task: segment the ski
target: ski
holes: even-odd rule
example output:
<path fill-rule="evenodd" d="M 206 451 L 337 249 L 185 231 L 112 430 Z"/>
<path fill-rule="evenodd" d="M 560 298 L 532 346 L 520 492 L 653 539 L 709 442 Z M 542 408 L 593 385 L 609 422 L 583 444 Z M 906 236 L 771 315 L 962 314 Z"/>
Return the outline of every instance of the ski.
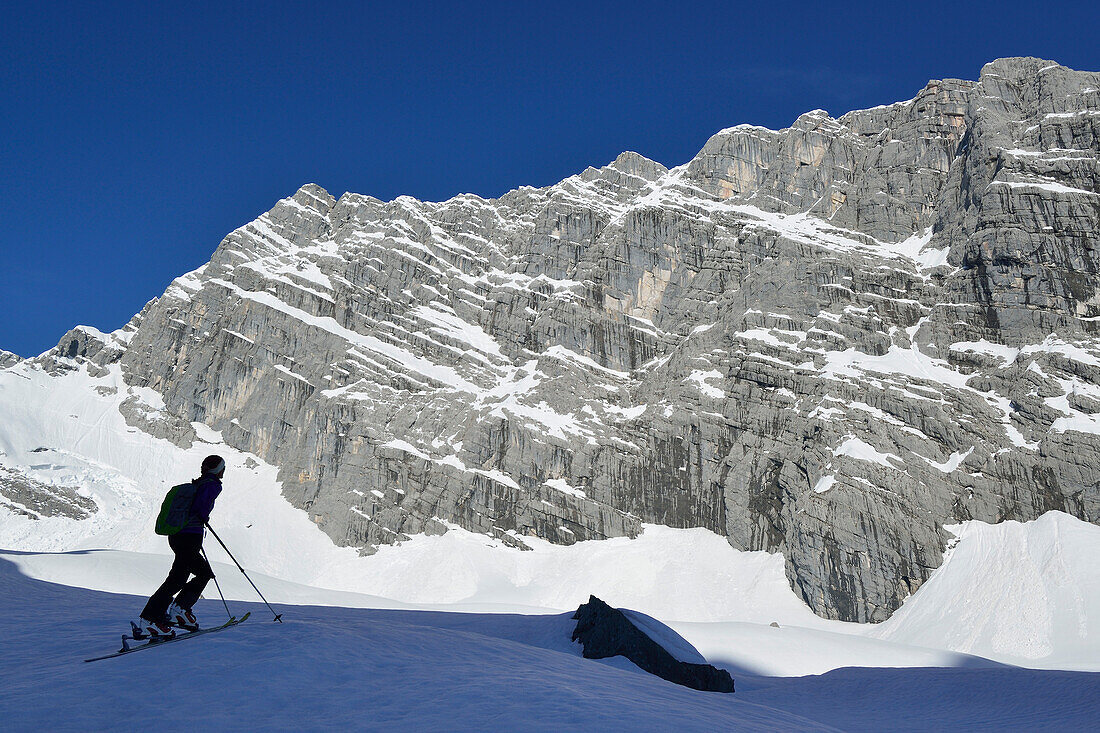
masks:
<path fill-rule="evenodd" d="M 220 631 L 244 622 L 250 615 L 250 611 L 239 618 L 233 617 L 225 623 L 219 626 L 199 629 L 160 640 L 156 639 L 146 641 L 140 645 L 132 647 L 128 646 L 127 641 L 135 641 L 132 636 L 123 635 L 123 647 L 119 652 L 83 660 L 87 663 L 116 657 L 154 647 L 158 647 L 178 641 L 209 633 Z"/>

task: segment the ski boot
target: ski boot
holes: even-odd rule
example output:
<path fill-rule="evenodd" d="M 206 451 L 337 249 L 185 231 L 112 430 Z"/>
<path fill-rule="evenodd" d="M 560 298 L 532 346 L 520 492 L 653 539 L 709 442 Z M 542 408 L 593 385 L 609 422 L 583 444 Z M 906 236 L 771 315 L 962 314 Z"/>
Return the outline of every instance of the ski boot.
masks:
<path fill-rule="evenodd" d="M 132 637 L 136 640 L 143 640 L 147 639 L 151 641 L 173 637 L 175 632 L 165 618 L 158 621 L 146 619 L 142 617 L 136 621 L 131 621 Z"/>
<path fill-rule="evenodd" d="M 170 624 L 189 631 L 197 631 L 199 627 L 195 614 L 189 609 L 184 609 L 173 602 L 168 609 L 168 619 Z"/>

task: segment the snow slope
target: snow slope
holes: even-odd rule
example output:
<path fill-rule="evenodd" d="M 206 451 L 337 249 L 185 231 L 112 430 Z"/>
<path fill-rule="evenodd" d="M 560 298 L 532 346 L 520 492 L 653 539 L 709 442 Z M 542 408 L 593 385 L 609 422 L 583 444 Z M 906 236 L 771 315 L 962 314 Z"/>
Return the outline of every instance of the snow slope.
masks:
<path fill-rule="evenodd" d="M 944 667 L 995 663 L 969 655 L 862 636 L 867 627 L 817 619 L 813 626 L 783 624 L 778 629 L 762 622 L 740 621 L 685 622 L 664 620 L 658 613 L 629 612 L 638 625 L 678 649 L 677 637 L 688 641 L 697 654 L 735 674 L 801 675 L 822 673 L 843 666 Z M 77 587 L 125 592 L 133 596 L 129 610 L 113 621 L 115 629 L 142 607 L 145 597 L 162 581 L 172 560 L 168 556 L 103 550 L 87 550 L 70 553 L 29 553 L 0 551 L 0 560 L 10 561 L 25 575 Z M 455 603 L 408 603 L 363 593 L 330 590 L 292 583 L 249 571 L 266 598 L 282 610 L 285 604 L 331 606 L 350 608 L 554 615 L 575 610 L 576 605 L 557 608 L 521 603 L 486 602 L 476 599 Z M 216 561 L 221 552 L 211 547 L 210 552 L 222 591 L 231 600 L 256 600 L 256 594 L 233 564 Z M 566 569 L 554 580 L 564 585 L 584 588 L 578 572 Z M 660 592 L 653 591 L 649 596 L 633 594 L 643 607 L 659 606 Z M 594 586 L 592 592 L 602 598 L 613 598 L 613 588 Z M 503 548 L 496 551 L 521 557 L 533 554 Z M 653 558 L 655 565 L 668 561 L 659 552 Z M 613 565 L 630 573 L 630 566 L 622 561 Z M 686 661 L 700 661 L 687 653 L 679 657 Z M 205 597 L 218 598 L 213 585 Z M 578 556 L 578 566 L 586 563 Z"/>
<path fill-rule="evenodd" d="M 301 607 L 275 625 L 254 606 L 254 619 L 232 630 L 122 657 L 84 665 L 80 659 L 117 647 L 117 618 L 132 606 L 134 599 L 26 581 L 5 562 L 0 570 L 6 617 L 24 632 L 8 639 L 0 665 L 5 682 L 0 691 L 0 712 L 13 730 L 72 729 L 153 729 L 158 730 L 233 729 L 476 730 L 505 729 L 520 724 L 526 731 L 599 728 L 649 730 L 676 726 L 686 730 L 725 729 L 734 721 L 745 730 L 818 730 L 810 721 L 731 696 L 695 692 L 644 673 L 584 660 L 569 641 L 569 619 L 558 616 L 486 616 L 470 618 L 454 614 L 419 614 Z M 55 633 L 74 617 L 81 618 L 78 636 Z M 204 601 L 200 611 L 212 614 L 218 606 Z M 50 690 L 50 704 L 43 704 L 43 691 Z"/>
<path fill-rule="evenodd" d="M 870 636 L 911 644 L 969 652 L 1025 666 L 1100 670 L 1100 558 L 1100 528 L 1059 512 L 1049 512 L 1033 522 L 1007 521 L 994 526 L 975 521 L 948 527 L 959 538 L 942 566 L 890 620 L 871 630 Z"/>
<path fill-rule="evenodd" d="M 586 661 L 568 637 L 573 623 L 566 615 L 471 614 L 301 606 L 284 609 L 286 623 L 274 624 L 263 605 L 249 604 L 253 617 L 245 624 L 223 632 L 119 658 L 84 664 L 81 659 L 113 650 L 118 645 L 117 620 L 134 608 L 135 598 L 29 580 L 5 560 L 0 560 L 0 588 L 5 620 L 21 633 L 4 635 L 4 654 L 0 655 L 0 713 L 11 731 L 156 729 L 166 731 L 199 729 L 516 730 L 712 731 L 717 730 L 1001 730 L 1086 729 L 1100 701 L 1100 674 L 979 666 L 942 669 L 842 669 L 820 676 L 772 679 L 736 672 L 736 694 L 696 692 L 658 679 L 620 660 Z M 223 612 L 218 601 L 202 601 L 197 610 L 211 620 Z M 237 613 L 247 607 L 234 601 Z"/>
<path fill-rule="evenodd" d="M 66 485 L 94 499 L 100 510 L 86 521 L 52 517 L 31 520 L 0 507 L 0 547 L 49 551 L 100 548 L 166 553 L 165 542 L 150 531 L 164 493 L 173 485 L 192 477 L 203 456 L 216 451 L 227 460 L 228 488 L 218 500 L 215 526 L 231 548 L 240 548 L 250 567 L 298 582 L 312 582 L 317 569 L 355 560 L 359 553 L 349 548 L 339 549 L 298 510 L 281 498 L 276 468 L 222 444 L 219 435 L 198 423 L 194 424 L 202 440 L 186 451 L 126 424 L 118 408 L 128 397 L 137 397 L 154 415 L 161 404 L 156 392 L 126 386 L 116 364 L 105 377 L 93 378 L 83 369 L 56 378 L 23 364 L 0 372 L 0 401 L 4 418 L 0 423 L 0 464 L 48 484 Z"/>
<path fill-rule="evenodd" d="M 1100 528 L 1055 512 L 1034 523 L 989 525 L 973 522 L 951 528 L 960 539 L 944 565 L 886 624 L 867 626 L 825 620 L 815 616 L 790 588 L 781 555 L 740 552 L 711 532 L 648 526 L 641 537 L 560 546 L 524 537 L 534 551 L 517 551 L 498 541 L 455 528 L 443 536 L 419 536 L 364 558 L 350 548 L 340 548 L 280 496 L 275 468 L 220 443 L 219 436 L 196 423 L 202 441 L 186 451 L 126 425 L 117 407 L 129 396 L 138 396 L 155 415 L 157 394 L 125 386 L 116 370 L 96 379 L 82 369 L 57 378 L 21 365 L 0 372 L 0 465 L 46 483 L 71 487 L 95 500 L 100 510 L 89 519 L 31 518 L 0 507 L 0 551 L 27 575 L 70 585 L 143 597 L 162 579 L 170 562 L 164 541 L 150 531 L 165 489 L 191 476 L 203 455 L 218 451 L 229 463 L 225 489 L 211 522 L 272 600 L 284 603 L 396 609 L 423 608 L 488 612 L 556 613 L 571 610 L 594 594 L 615 606 L 630 608 L 668 623 L 708 658 L 740 671 L 774 675 L 815 674 L 845 666 L 954 666 L 975 663 L 967 654 L 1033 667 L 1100 671 L 1100 593 L 1093 559 L 1100 556 Z M 227 595 L 241 600 L 254 597 L 219 546 L 206 542 Z M 131 615 L 141 599 L 131 599 L 131 607 L 112 623 Z"/>

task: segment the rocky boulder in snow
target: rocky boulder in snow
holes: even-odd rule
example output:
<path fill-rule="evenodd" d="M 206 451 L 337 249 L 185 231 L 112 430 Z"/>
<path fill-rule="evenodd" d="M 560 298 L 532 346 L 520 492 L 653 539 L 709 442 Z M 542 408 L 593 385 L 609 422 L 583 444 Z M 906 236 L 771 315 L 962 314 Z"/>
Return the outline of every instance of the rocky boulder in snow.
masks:
<path fill-rule="evenodd" d="M 630 621 L 622 611 L 611 607 L 595 596 L 590 596 L 588 603 L 581 605 L 572 617 L 578 621 L 571 639 L 582 644 L 584 658 L 601 659 L 616 656 L 625 657 L 642 669 L 669 681 L 701 691 L 734 692 L 734 682 L 728 671 L 715 668 L 711 665 L 681 661 Z"/>

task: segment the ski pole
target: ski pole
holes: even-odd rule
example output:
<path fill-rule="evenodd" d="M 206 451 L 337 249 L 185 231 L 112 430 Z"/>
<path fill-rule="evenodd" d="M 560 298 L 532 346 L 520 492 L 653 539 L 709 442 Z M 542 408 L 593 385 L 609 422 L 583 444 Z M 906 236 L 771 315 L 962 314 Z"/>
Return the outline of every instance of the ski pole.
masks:
<path fill-rule="evenodd" d="M 274 621 L 281 623 L 281 614 L 277 614 L 267 601 L 240 564 L 229 550 L 225 544 L 209 524 L 204 525 L 211 533 L 233 561 L 263 601 L 268 608 L 274 615 Z"/>
<path fill-rule="evenodd" d="M 204 549 L 200 548 L 204 558 L 211 569 L 211 579 L 214 581 L 220 597 L 227 612 L 227 616 L 232 620 L 233 616 L 229 610 L 224 595 L 220 589 L 220 585 L 217 580 L 214 574 L 207 555 Z"/>

